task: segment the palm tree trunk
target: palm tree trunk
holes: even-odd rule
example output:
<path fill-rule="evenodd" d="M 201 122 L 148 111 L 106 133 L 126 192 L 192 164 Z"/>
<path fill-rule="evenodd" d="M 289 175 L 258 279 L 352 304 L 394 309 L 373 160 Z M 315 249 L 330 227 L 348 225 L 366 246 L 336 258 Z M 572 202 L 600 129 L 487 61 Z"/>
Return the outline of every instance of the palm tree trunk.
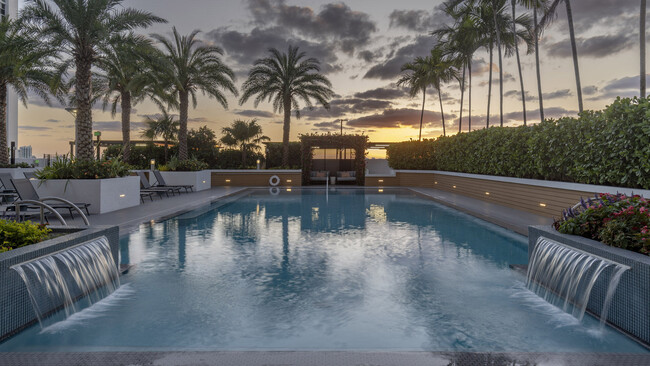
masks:
<path fill-rule="evenodd" d="M 490 108 L 491 98 L 492 84 L 493 70 L 492 72 L 493 56 L 493 43 L 494 42 L 490 41 L 489 52 L 490 61 L 489 62 L 489 75 L 488 90 L 487 111 L 486 124 L 486 128 L 489 128 L 490 116 Z"/>
<path fill-rule="evenodd" d="M 524 127 L 527 123 L 525 92 L 521 67 L 520 57 L 518 47 L 517 37 L 516 30 L 516 23 L 515 21 L 516 17 L 515 4 L 515 0 L 511 0 L 512 10 L 512 30 L 514 39 L 515 51 L 520 82 L 521 92 L 523 111 L 523 119 Z"/>
<path fill-rule="evenodd" d="M 189 100 L 189 96 L 187 91 L 182 91 L 184 92 L 179 92 L 180 106 L 178 141 L 178 150 L 179 160 L 184 160 L 188 159 L 187 140 L 187 130 L 188 116 Z"/>
<path fill-rule="evenodd" d="M 168 162 L 168 141 L 166 138 L 164 141 L 164 154 L 165 166 Z"/>
<path fill-rule="evenodd" d="M 422 135 L 423 117 L 425 105 L 426 89 L 426 87 L 425 86 L 422 90 L 423 96 L 423 101 L 421 113 L 420 123 L 419 132 L 419 136 L 418 141 L 421 141 Z"/>
<path fill-rule="evenodd" d="M 0 83 L 0 164 L 9 164 L 9 156 L 7 142 L 7 128 L 6 130 L 7 122 L 7 84 L 3 82 L 4 83 Z M 10 189 L 7 186 L 6 189 Z"/>
<path fill-rule="evenodd" d="M 291 99 L 286 97 L 283 103 L 284 116 L 283 131 L 283 156 L 282 163 L 284 167 L 289 167 L 289 143 L 290 129 L 291 107 Z"/>
<path fill-rule="evenodd" d="M 540 122 L 544 121 L 543 97 L 541 83 L 540 65 L 539 56 L 539 34 L 537 18 L 537 7 L 533 5 L 534 35 L 535 54 L 536 62 L 536 70 L 538 90 L 539 107 L 540 117 Z"/>
<path fill-rule="evenodd" d="M 121 104 L 122 130 L 123 142 L 122 157 L 124 162 L 129 162 L 131 146 L 130 141 L 130 125 L 131 103 L 131 93 L 127 91 L 123 91 L 121 94 Z"/>
<path fill-rule="evenodd" d="M 243 144 L 241 145 L 242 159 L 242 168 L 245 168 L 246 166 L 246 161 L 247 153 L 246 149 L 245 144 Z"/>
<path fill-rule="evenodd" d="M 645 35 L 646 5 L 646 0 L 641 0 L 640 13 L 640 94 L 641 98 L 646 98 L 646 62 Z"/>
<path fill-rule="evenodd" d="M 469 107 L 468 114 L 468 132 L 471 132 L 471 122 L 472 112 L 471 95 L 472 97 L 471 88 L 472 85 L 471 80 L 472 77 L 471 72 L 471 63 L 472 61 L 471 56 L 468 61 L 468 77 L 469 81 L 468 96 L 468 109 Z"/>
<path fill-rule="evenodd" d="M 500 31 L 500 27 L 496 15 L 496 10 L 494 0 L 493 3 L 493 18 L 496 36 L 497 45 L 499 62 L 499 85 L 500 99 L 499 97 L 500 103 L 500 126 L 503 127 L 503 82 L 502 59 L 501 38 Z"/>
<path fill-rule="evenodd" d="M 77 111 L 75 124 L 76 158 L 79 160 L 94 160 L 94 151 L 92 137 L 92 120 L 91 81 L 91 56 L 77 56 L 75 61 L 76 69 L 75 77 L 76 77 L 75 93 L 77 104 Z"/>
<path fill-rule="evenodd" d="M 465 74 L 466 70 L 464 65 L 463 70 L 461 86 L 461 92 L 460 109 L 459 128 L 459 133 L 462 132 L 462 118 L 463 112 L 464 92 Z"/>
<path fill-rule="evenodd" d="M 572 51 L 576 83 L 578 99 L 579 107 L 579 112 L 583 112 L 583 104 L 581 86 L 579 71 L 578 60 L 577 49 L 574 30 L 570 0 L 565 0 L 567 15 L 569 26 L 570 35 Z"/>
<path fill-rule="evenodd" d="M 442 124 L 443 130 L 443 136 L 446 136 L 445 121 L 443 106 L 441 95 L 440 87 L 439 86 L 437 87 L 438 91 L 439 99 L 441 111 Z"/>

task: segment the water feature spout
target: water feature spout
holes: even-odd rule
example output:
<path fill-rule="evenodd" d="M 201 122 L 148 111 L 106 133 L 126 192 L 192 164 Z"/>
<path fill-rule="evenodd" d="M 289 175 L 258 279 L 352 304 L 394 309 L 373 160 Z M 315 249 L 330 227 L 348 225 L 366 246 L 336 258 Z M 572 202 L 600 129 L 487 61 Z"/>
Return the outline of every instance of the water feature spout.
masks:
<path fill-rule="evenodd" d="M 527 287 L 550 303 L 560 307 L 567 312 L 571 309 L 572 315 L 581 320 L 586 310 L 592 290 L 601 274 L 612 267 L 612 273 L 609 279 L 606 296 L 600 313 L 601 325 L 606 322 L 609 305 L 622 275 L 630 267 L 562 244 L 544 237 L 540 237 L 531 256 L 527 274 Z"/>
<path fill-rule="evenodd" d="M 74 303 L 77 298 L 87 296 L 89 302 L 93 304 L 112 293 L 120 286 L 119 273 L 112 254 L 108 239 L 102 235 L 102 237 L 75 247 L 10 267 L 18 273 L 26 285 L 30 299 L 39 322 L 42 327 L 42 320 L 51 312 L 63 306 L 67 317 L 77 311 Z"/>

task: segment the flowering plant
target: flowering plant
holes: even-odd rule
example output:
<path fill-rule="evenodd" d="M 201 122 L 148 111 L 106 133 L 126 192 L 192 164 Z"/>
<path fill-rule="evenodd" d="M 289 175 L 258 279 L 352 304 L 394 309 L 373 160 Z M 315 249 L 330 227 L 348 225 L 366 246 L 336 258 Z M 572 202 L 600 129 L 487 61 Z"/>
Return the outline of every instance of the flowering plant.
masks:
<path fill-rule="evenodd" d="M 606 193 L 596 195 L 593 199 L 583 200 L 575 206 L 564 211 L 562 219 L 554 221 L 554 227 L 561 233 L 577 235 L 600 241 L 608 245 L 630 250 L 650 255 L 650 201 L 638 195 L 629 196 L 622 194 L 613 195 Z"/>

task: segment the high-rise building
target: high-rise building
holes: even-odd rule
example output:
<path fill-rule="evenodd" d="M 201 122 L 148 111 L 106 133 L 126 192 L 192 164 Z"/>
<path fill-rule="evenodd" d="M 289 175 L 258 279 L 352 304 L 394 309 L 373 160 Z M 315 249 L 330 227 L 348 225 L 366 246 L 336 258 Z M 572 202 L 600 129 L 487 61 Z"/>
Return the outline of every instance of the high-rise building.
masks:
<path fill-rule="evenodd" d="M 27 159 L 31 159 L 33 155 L 32 154 L 32 146 L 30 145 L 26 146 L 21 146 L 18 150 L 17 154 L 17 158 Z"/>
<path fill-rule="evenodd" d="M 15 142 L 17 147 L 18 139 L 18 99 L 16 94 L 10 89 L 7 98 L 7 146 L 10 146 L 11 142 Z M 18 11 L 18 0 L 0 0 L 0 16 L 7 16 L 11 18 L 16 18 Z"/>

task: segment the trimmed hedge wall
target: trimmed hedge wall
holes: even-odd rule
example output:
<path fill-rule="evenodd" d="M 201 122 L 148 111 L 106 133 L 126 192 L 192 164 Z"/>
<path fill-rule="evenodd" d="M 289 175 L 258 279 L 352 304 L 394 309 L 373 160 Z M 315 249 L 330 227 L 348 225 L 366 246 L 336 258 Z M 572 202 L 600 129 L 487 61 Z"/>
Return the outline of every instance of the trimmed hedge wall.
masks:
<path fill-rule="evenodd" d="M 393 169 L 436 170 L 595 184 L 637 188 L 650 189 L 650 99 L 636 98 L 618 99 L 601 111 L 584 111 L 578 118 L 564 117 L 556 120 L 550 119 L 536 125 L 505 128 L 496 127 L 420 142 L 407 142 L 391 145 L 388 149 L 388 162 Z"/>
<path fill-rule="evenodd" d="M 282 143 L 275 142 L 265 143 L 266 147 L 266 165 L 267 169 L 278 168 L 282 168 L 283 147 Z M 284 167 L 287 168 L 296 169 L 300 169 L 301 165 L 301 146 L 300 142 L 289 142 L 289 167 Z"/>

